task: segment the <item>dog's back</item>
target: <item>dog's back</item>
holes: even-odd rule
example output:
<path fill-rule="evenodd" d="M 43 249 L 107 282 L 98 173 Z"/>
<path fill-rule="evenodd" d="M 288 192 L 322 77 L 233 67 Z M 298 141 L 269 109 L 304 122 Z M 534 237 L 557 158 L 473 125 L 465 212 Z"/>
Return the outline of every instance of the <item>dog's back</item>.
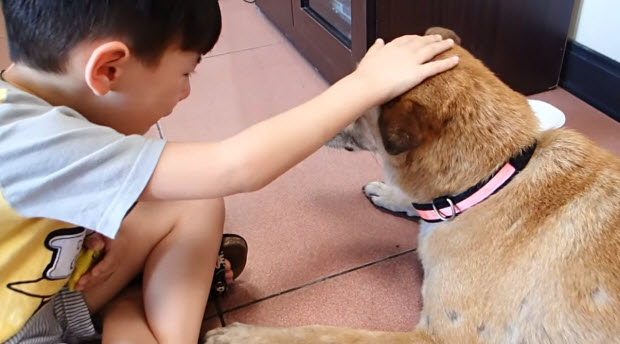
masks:
<path fill-rule="evenodd" d="M 536 251 L 542 252 L 537 260 L 542 264 L 551 264 L 548 268 L 540 270 L 539 278 L 550 280 L 545 283 L 554 288 L 547 290 L 549 325 L 557 317 L 559 326 L 555 329 L 555 337 L 569 342 L 602 343 L 620 342 L 620 161 L 616 156 L 604 151 L 579 134 L 565 130 L 544 133 L 540 138 L 541 156 L 539 160 L 540 166 L 533 165 L 530 185 L 533 189 L 529 196 L 532 201 L 539 197 L 536 207 L 528 206 L 532 220 L 537 216 L 544 222 L 523 228 L 531 228 L 541 233 L 533 239 Z M 554 304 L 559 307 L 558 314 L 554 314 Z M 546 191 L 536 192 L 537 187 Z M 552 233 L 545 234 L 546 229 Z"/>
<path fill-rule="evenodd" d="M 538 138 L 537 148 L 527 168 L 491 199 L 467 211 L 451 224 L 438 225 L 430 236 L 421 241 L 419 249 L 425 270 L 424 309 L 420 326 L 448 343 L 486 341 L 497 343 L 611 343 L 620 341 L 620 160 L 600 149 L 581 135 L 569 130 L 555 130 L 542 133 Z"/>

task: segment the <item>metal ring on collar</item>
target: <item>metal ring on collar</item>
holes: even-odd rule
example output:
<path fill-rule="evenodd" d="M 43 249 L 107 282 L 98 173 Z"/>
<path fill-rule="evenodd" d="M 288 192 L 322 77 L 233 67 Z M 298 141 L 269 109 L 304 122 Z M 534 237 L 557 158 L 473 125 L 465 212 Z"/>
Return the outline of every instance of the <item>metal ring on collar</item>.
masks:
<path fill-rule="evenodd" d="M 435 199 L 431 202 L 433 209 L 435 213 L 442 221 L 447 222 L 454 220 L 456 216 L 456 211 L 454 203 L 450 198 L 446 197 L 446 200 L 450 206 L 451 210 L 451 215 L 448 217 L 444 216 L 437 208 L 435 204 Z"/>

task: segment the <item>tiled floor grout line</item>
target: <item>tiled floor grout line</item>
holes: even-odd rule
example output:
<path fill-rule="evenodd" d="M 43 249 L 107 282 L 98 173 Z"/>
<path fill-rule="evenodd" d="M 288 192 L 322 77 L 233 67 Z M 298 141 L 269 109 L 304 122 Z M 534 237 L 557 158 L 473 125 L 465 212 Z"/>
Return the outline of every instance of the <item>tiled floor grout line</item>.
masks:
<path fill-rule="evenodd" d="M 372 262 L 368 263 L 340 272 L 336 273 L 308 283 L 295 287 L 288 289 L 284 291 L 261 298 L 223 311 L 222 315 L 223 314 L 229 313 L 248 306 L 255 304 L 295 291 L 332 279 L 349 273 L 387 261 L 416 251 L 416 248 L 415 248 L 392 255 L 388 256 Z"/>
<path fill-rule="evenodd" d="M 243 49 L 226 52 L 221 53 L 212 55 L 203 56 L 203 60 L 216 57 L 243 52 L 272 46 L 288 42 L 285 39 L 279 41 L 267 44 L 254 47 L 245 48 Z"/>

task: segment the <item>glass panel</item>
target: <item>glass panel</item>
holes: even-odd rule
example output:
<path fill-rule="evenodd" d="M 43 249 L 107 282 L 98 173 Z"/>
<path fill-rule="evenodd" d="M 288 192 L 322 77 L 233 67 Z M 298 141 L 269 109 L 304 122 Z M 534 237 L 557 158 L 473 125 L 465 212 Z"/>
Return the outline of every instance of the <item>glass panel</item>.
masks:
<path fill-rule="evenodd" d="M 347 44 L 350 45 L 351 37 L 351 0 L 307 0 L 306 4 L 307 8 L 311 10 L 332 28 L 336 30 L 336 33 L 342 36 Z"/>

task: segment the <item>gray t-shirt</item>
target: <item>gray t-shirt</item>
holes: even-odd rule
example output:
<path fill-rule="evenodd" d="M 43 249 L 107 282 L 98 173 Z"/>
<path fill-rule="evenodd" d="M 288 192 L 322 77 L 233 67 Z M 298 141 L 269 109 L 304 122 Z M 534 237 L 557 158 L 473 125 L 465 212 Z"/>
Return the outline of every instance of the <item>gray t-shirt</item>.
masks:
<path fill-rule="evenodd" d="M 45 218 L 57 220 L 94 230 L 109 237 L 115 236 L 125 215 L 136 201 L 151 177 L 165 144 L 164 140 L 155 140 L 136 135 L 126 136 L 110 128 L 91 123 L 83 116 L 71 108 L 54 106 L 5 82 L 0 81 L 0 191 L 11 208 L 22 216 L 29 218 Z"/>

